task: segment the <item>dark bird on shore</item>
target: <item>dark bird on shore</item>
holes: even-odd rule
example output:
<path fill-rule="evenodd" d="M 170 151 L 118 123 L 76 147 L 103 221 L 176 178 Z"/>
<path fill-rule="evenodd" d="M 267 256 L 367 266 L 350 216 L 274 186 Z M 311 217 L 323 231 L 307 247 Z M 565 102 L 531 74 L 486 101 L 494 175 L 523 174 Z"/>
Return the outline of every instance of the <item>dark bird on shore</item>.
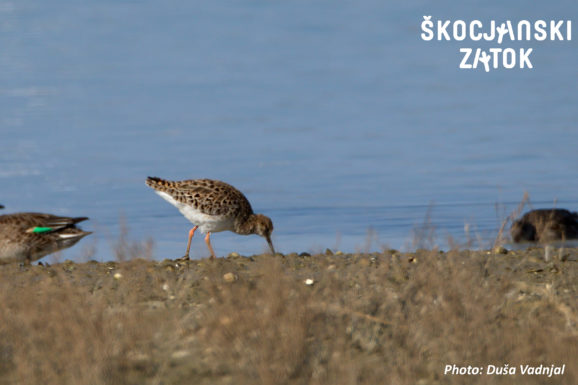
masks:
<path fill-rule="evenodd" d="M 27 264 L 40 259 L 47 255 L 72 246 L 85 236 L 91 234 L 78 228 L 76 224 L 89 218 L 86 217 L 64 217 L 40 213 L 15 213 L 0 216 L 0 264 L 18 262 Z"/>
<path fill-rule="evenodd" d="M 155 177 L 148 177 L 145 184 L 154 189 L 157 194 L 177 208 L 194 226 L 189 232 L 187 248 L 184 258 L 188 258 L 192 237 L 197 229 L 206 234 L 205 241 L 209 250 L 211 259 L 216 257 L 210 242 L 210 236 L 212 232 L 230 231 L 243 235 L 256 234 L 265 238 L 273 255 L 275 252 L 271 238 L 273 224 L 270 218 L 261 214 L 255 214 L 245 195 L 233 186 L 218 180 L 200 179 L 177 181 L 170 181 Z"/>
<path fill-rule="evenodd" d="M 517 243 L 524 242 L 536 242 L 545 243 L 557 241 L 562 241 L 574 239 L 578 239 L 578 213 L 569 211 L 565 209 L 537 209 L 524 214 L 520 219 L 515 221 L 511 227 L 510 232 L 513 242 Z"/>

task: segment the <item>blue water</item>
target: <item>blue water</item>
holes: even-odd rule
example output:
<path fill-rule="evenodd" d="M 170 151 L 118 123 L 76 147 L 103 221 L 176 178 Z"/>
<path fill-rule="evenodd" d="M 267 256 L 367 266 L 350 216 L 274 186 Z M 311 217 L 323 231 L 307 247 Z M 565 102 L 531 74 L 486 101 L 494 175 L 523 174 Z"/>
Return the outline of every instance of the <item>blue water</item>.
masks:
<path fill-rule="evenodd" d="M 182 256 L 190 223 L 144 184 L 147 175 L 176 179 L 207 177 L 227 181 L 246 193 L 255 210 L 270 216 L 275 223 L 274 242 L 281 252 L 321 251 L 328 247 L 348 251 L 379 250 L 383 247 L 412 249 L 413 230 L 425 222 L 428 210 L 438 246 L 447 247 L 447 236 L 464 243 L 466 223 L 479 248 L 489 245 L 504 217 L 515 208 L 527 190 L 534 207 L 558 206 L 578 210 L 578 31 L 572 41 L 515 43 L 533 48 L 532 70 L 459 70 L 460 48 L 473 42 L 427 42 L 420 39 L 422 15 L 433 15 L 433 19 L 528 20 L 576 19 L 578 4 L 573 0 L 535 3 L 487 1 L 458 6 L 455 2 L 317 1 L 146 1 L 0 0 L 0 201 L 9 212 L 34 211 L 90 217 L 84 228 L 96 232 L 59 258 L 80 258 L 87 248 L 96 248 L 97 259 L 111 259 L 121 220 L 126 222 L 133 240 L 155 239 L 155 258 Z M 225 255 L 234 250 L 246 255 L 266 251 L 266 242 L 259 237 L 220 233 L 211 237 L 217 254 Z M 192 253 L 199 257 L 208 255 L 201 237 L 193 242 Z"/>

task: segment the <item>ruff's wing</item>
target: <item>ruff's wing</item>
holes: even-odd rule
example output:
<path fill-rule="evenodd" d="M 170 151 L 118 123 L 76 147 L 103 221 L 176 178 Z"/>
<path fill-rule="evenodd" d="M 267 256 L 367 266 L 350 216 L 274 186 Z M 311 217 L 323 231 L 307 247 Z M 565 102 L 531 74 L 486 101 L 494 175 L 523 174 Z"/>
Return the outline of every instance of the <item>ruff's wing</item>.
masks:
<path fill-rule="evenodd" d="M 149 177 L 146 184 L 154 189 L 165 199 L 179 208 L 178 204 L 190 206 L 194 209 L 199 211 L 203 214 L 217 216 L 225 216 L 239 218 L 245 218 L 253 213 L 252 207 L 246 197 L 238 190 L 234 187 L 226 183 L 220 181 L 207 179 L 197 179 L 171 182 L 158 178 Z M 169 196 L 174 202 L 167 198 L 165 194 Z"/>

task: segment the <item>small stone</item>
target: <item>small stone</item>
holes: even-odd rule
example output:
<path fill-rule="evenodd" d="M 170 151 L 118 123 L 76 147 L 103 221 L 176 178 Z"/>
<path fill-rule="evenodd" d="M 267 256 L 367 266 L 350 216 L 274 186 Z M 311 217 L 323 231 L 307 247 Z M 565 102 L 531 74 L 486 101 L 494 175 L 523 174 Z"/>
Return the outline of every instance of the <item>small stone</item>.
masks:
<path fill-rule="evenodd" d="M 113 275 L 114 279 L 119 280 L 124 276 L 119 272 L 118 272 Z"/>
<path fill-rule="evenodd" d="M 341 251 L 339 250 L 335 252 L 335 255 L 339 255 L 337 256 L 342 255 L 345 254 Z"/>
<path fill-rule="evenodd" d="M 328 247 L 325 251 L 325 255 L 330 256 L 332 256 L 334 254 Z"/>
<path fill-rule="evenodd" d="M 179 350 L 172 353 L 171 356 L 172 359 L 177 360 L 183 359 L 188 357 L 191 355 L 190 351 L 186 350 Z"/>
<path fill-rule="evenodd" d="M 493 252 L 496 254 L 508 254 L 508 250 L 505 248 L 501 246 L 498 246 L 494 248 Z"/>
<path fill-rule="evenodd" d="M 301 257 L 311 257 L 311 254 L 306 252 L 303 252 L 298 255 Z"/>
<path fill-rule="evenodd" d="M 237 280 L 239 278 L 236 275 L 236 274 L 230 272 L 223 275 L 223 279 L 227 282 L 233 282 Z"/>
<path fill-rule="evenodd" d="M 313 279 L 309 278 L 305 280 L 304 283 L 309 286 L 311 286 L 316 282 Z"/>
<path fill-rule="evenodd" d="M 336 265 L 334 264 L 332 264 L 328 266 L 327 269 L 328 271 L 332 271 L 336 270 Z"/>
<path fill-rule="evenodd" d="M 240 257 L 240 254 L 236 252 L 231 252 L 228 256 L 228 258 L 235 258 Z"/>

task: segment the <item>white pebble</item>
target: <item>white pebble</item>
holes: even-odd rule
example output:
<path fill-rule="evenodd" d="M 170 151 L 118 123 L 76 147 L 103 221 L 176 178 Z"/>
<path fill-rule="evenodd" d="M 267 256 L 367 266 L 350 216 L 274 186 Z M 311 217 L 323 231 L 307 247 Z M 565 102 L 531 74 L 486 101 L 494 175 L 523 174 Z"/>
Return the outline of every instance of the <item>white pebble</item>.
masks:
<path fill-rule="evenodd" d="M 237 280 L 238 278 L 236 274 L 230 272 L 223 275 L 223 279 L 227 282 L 232 282 Z"/>

